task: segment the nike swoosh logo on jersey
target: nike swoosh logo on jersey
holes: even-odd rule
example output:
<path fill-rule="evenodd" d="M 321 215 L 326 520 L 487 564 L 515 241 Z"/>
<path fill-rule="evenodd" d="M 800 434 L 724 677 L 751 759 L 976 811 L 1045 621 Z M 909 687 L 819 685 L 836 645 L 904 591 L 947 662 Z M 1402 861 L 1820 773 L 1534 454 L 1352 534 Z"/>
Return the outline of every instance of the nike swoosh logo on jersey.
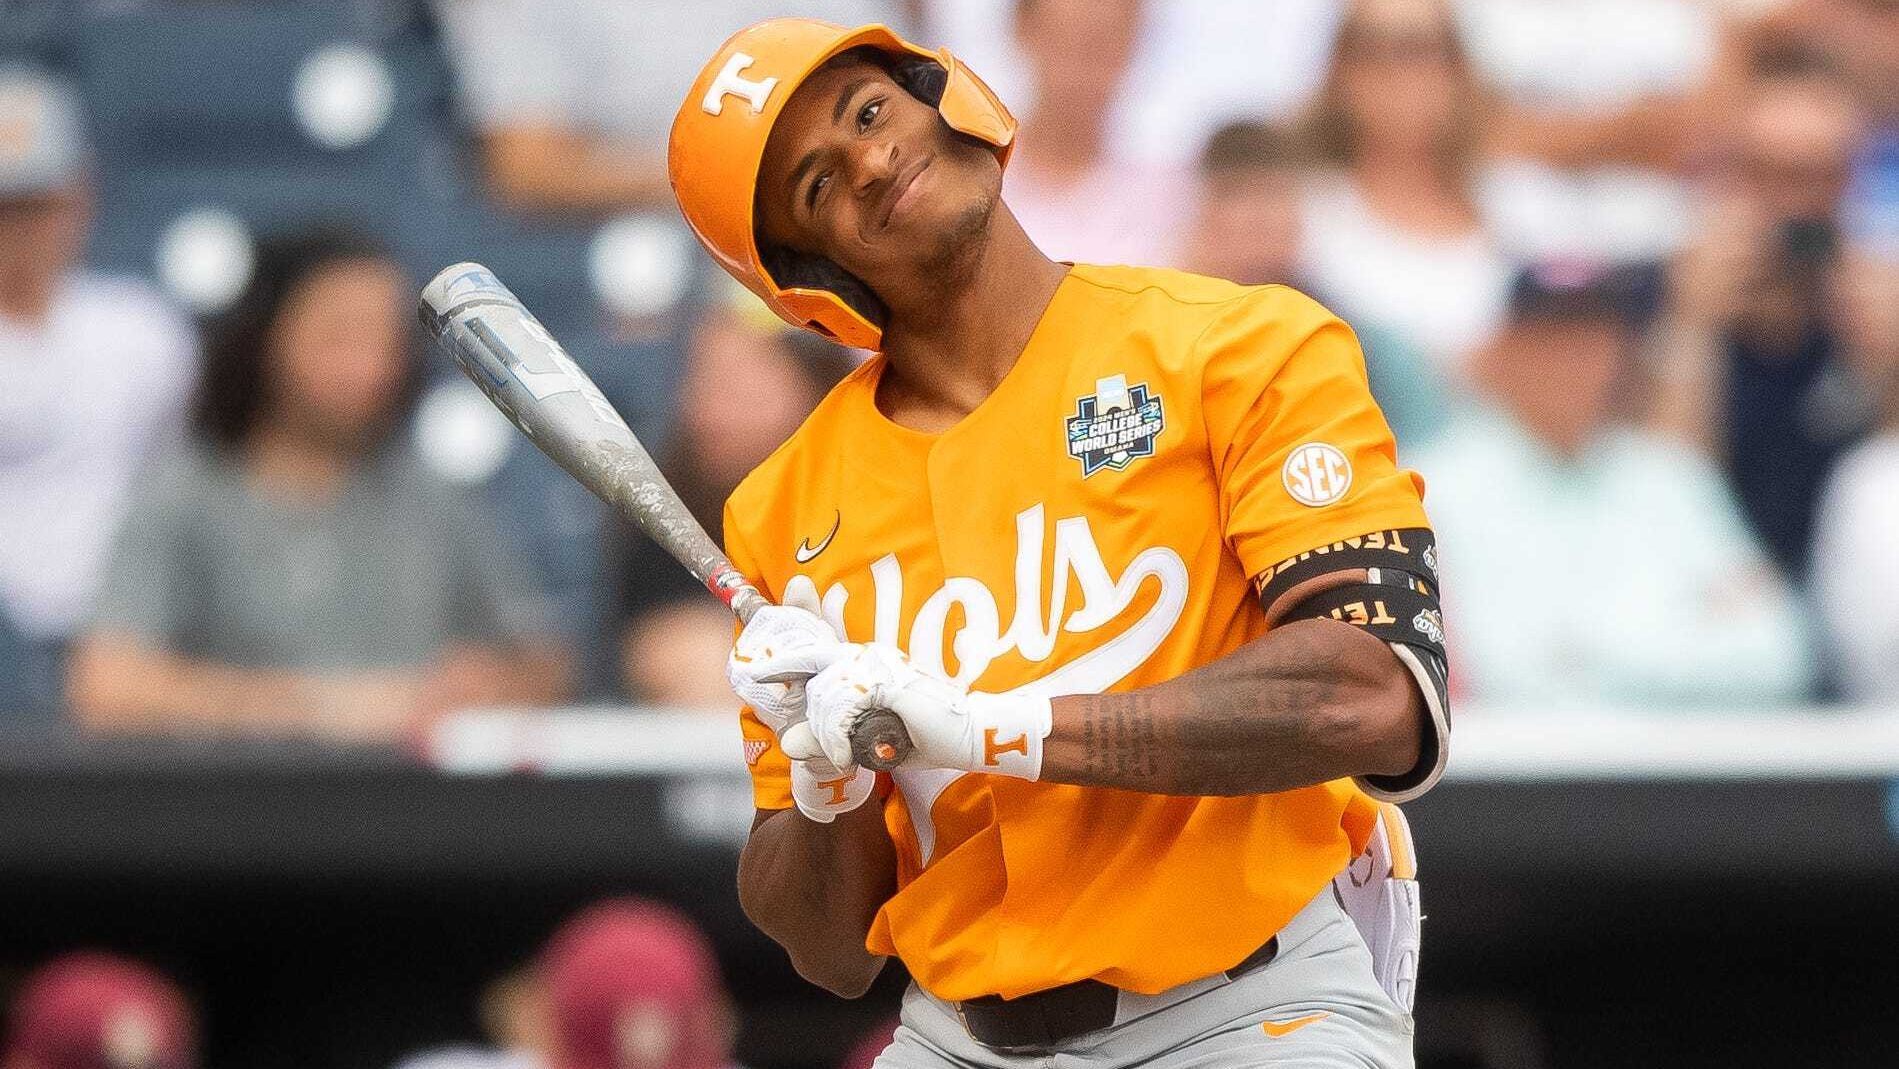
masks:
<path fill-rule="evenodd" d="M 825 550 L 834 538 L 841 525 L 841 511 L 836 513 L 832 529 L 816 547 L 810 546 L 808 538 L 801 541 L 795 552 L 796 561 L 800 564 L 808 563 Z"/>
<path fill-rule="evenodd" d="M 1330 1011 L 1322 1011 L 1280 1022 L 1268 1021 L 1262 1022 L 1262 1029 L 1268 1036 L 1282 1037 L 1308 1025 L 1330 1017 Z"/>

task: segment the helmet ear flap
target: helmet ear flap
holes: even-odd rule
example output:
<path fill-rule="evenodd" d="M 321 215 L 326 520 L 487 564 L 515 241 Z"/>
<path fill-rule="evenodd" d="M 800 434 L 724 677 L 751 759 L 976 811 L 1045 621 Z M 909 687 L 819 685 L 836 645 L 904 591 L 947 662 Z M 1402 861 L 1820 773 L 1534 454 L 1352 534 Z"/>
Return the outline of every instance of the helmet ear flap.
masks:
<path fill-rule="evenodd" d="M 887 307 L 867 284 L 827 258 L 797 251 L 779 245 L 761 244 L 759 248 L 760 260 L 773 281 L 782 289 L 817 289 L 831 292 L 866 320 L 881 329 L 888 323 Z"/>
<path fill-rule="evenodd" d="M 919 100 L 934 108 L 939 107 L 948 83 L 948 71 L 936 61 L 914 56 L 904 56 L 891 62 L 889 73 L 895 82 Z"/>

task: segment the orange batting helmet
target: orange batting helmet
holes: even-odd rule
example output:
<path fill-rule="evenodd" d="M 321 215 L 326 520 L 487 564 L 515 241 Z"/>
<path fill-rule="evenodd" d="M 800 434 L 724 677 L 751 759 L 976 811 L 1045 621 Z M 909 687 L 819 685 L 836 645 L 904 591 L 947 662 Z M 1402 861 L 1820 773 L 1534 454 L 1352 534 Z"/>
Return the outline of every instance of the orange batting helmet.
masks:
<path fill-rule="evenodd" d="M 696 78 L 671 127 L 668 175 L 686 221 L 716 261 L 786 321 L 846 345 L 875 350 L 881 343 L 881 311 L 867 287 L 827 261 L 774 256 L 769 267 L 755 237 L 754 208 L 757 177 L 770 131 L 786 103 L 806 77 L 830 59 L 850 49 L 869 46 L 893 58 L 893 77 L 909 92 L 936 107 L 949 127 L 992 145 L 1005 165 L 1018 124 L 990 89 L 946 50 L 931 52 L 905 41 L 880 23 L 852 29 L 809 18 L 779 18 L 755 24 L 728 39 Z"/>

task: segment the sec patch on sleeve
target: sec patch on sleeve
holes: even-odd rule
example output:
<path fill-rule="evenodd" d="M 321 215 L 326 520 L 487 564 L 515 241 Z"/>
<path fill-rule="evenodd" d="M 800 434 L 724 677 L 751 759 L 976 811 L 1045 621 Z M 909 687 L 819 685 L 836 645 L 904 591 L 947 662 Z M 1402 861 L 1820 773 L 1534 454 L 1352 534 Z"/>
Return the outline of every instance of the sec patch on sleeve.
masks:
<path fill-rule="evenodd" d="M 1322 507 L 1341 500 L 1350 488 L 1353 474 L 1349 460 L 1341 450 L 1325 442 L 1312 442 L 1294 448 L 1286 459 L 1282 468 L 1282 482 L 1289 495 L 1302 504 L 1311 507 Z"/>

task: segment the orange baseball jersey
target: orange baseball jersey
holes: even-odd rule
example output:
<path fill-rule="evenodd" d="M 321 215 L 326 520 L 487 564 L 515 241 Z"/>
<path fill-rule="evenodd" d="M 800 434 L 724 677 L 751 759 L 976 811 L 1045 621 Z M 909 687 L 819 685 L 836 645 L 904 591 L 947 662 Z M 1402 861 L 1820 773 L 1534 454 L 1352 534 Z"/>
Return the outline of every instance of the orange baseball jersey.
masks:
<path fill-rule="evenodd" d="M 1133 689 L 1161 682 L 1225 655 L 1267 631 L 1253 582 L 1299 554 L 1348 539 L 1425 526 L 1421 479 L 1397 466 L 1392 435 L 1368 391 L 1362 355 L 1350 329 L 1312 300 L 1284 286 L 1248 287 L 1168 270 L 1077 265 L 1066 276 L 1012 371 L 972 414 L 941 435 L 895 425 L 873 403 L 885 360 L 875 357 L 836 387 L 792 438 L 745 480 L 728 502 L 724 531 L 731 560 L 772 598 L 811 583 L 828 619 L 852 640 L 897 643 L 919 664 L 983 691 L 1026 690 L 1051 696 Z M 896 770 L 884 809 L 899 861 L 898 891 L 879 912 L 867 941 L 872 952 L 899 955 L 919 984 L 942 999 L 1022 995 L 1086 977 L 1147 994 L 1226 969 L 1257 948 L 1365 847 L 1377 806 L 1348 780 L 1268 795 L 1208 799 L 1095 789 L 939 770 Z M 759 808 L 790 808 L 789 762 L 749 708 L 740 715 Z"/>

